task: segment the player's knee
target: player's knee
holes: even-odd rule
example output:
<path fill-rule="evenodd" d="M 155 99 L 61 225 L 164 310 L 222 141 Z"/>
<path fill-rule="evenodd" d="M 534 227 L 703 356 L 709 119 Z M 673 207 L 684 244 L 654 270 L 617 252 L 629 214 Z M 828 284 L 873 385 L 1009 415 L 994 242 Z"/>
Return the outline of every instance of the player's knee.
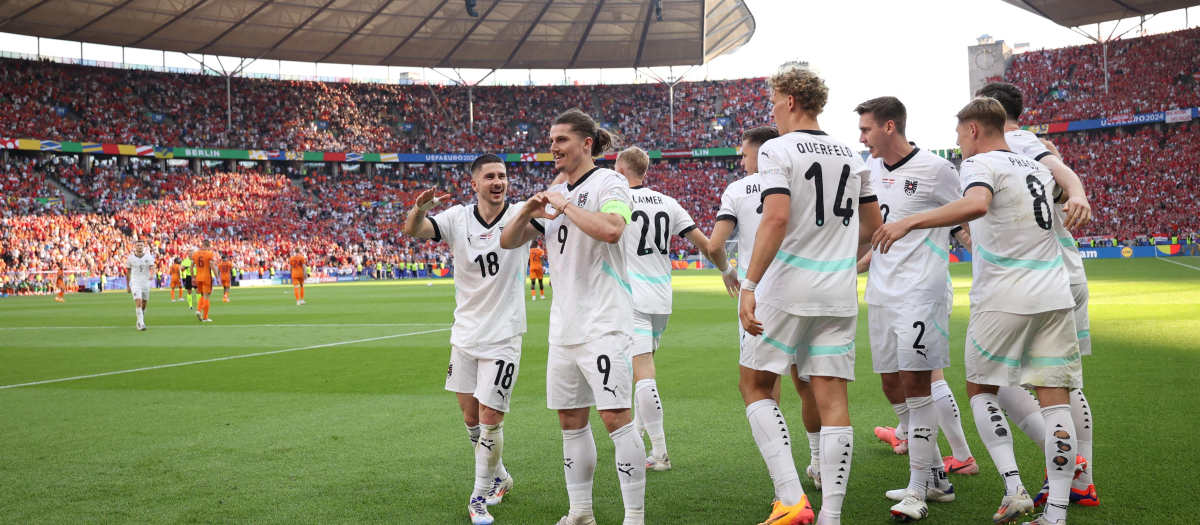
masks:
<path fill-rule="evenodd" d="M 631 423 L 632 422 L 631 409 L 620 409 L 618 410 L 600 410 L 599 413 L 607 431 L 611 433 Z"/>
<path fill-rule="evenodd" d="M 494 425 L 502 422 L 505 414 L 502 412 L 493 408 L 481 404 L 480 408 L 478 421 L 483 424 L 488 425 Z"/>
<path fill-rule="evenodd" d="M 466 426 L 471 427 L 476 426 L 480 424 L 480 418 L 478 413 L 463 412 L 463 420 Z"/>

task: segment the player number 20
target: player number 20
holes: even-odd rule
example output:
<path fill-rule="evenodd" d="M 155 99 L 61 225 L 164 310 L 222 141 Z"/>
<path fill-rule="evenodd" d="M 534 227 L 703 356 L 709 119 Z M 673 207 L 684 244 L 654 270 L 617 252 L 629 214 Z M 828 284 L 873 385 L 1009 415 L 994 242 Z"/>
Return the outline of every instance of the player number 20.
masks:
<path fill-rule="evenodd" d="M 474 261 L 480 266 L 482 277 L 495 276 L 498 272 L 499 269 L 498 256 L 495 252 L 490 252 L 484 255 L 477 256 Z"/>
<path fill-rule="evenodd" d="M 667 213 L 663 212 L 656 213 L 652 221 L 647 213 L 643 211 L 637 211 L 632 214 L 632 220 L 636 222 L 640 219 L 642 221 L 640 242 L 639 243 L 637 252 L 640 257 L 654 253 L 655 249 L 647 246 L 648 242 L 647 236 L 650 234 L 651 221 L 654 225 L 653 243 L 657 250 L 661 254 L 667 254 L 670 244 L 670 234 L 669 227 L 670 219 Z"/>

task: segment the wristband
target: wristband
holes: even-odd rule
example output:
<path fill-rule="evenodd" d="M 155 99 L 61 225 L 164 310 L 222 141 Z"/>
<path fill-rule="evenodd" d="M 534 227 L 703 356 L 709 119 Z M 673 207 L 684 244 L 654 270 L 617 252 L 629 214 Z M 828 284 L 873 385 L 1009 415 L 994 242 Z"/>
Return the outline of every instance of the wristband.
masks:
<path fill-rule="evenodd" d="M 752 281 L 746 278 L 741 284 L 741 291 L 748 291 L 752 292 L 755 290 L 758 283 L 756 281 Z"/>
<path fill-rule="evenodd" d="M 424 204 L 418 205 L 418 208 L 421 212 L 425 212 L 439 205 L 440 203 L 440 197 L 435 197 Z"/>
<path fill-rule="evenodd" d="M 721 270 L 722 275 L 729 275 L 733 274 L 736 270 L 736 268 L 726 262 L 727 268 L 723 270 Z"/>

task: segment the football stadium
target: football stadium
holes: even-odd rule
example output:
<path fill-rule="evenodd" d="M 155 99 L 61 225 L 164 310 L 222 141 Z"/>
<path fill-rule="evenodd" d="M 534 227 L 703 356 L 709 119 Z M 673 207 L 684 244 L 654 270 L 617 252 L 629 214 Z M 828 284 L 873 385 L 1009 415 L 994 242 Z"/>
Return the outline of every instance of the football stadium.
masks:
<path fill-rule="evenodd" d="M 0 523 L 758 524 L 993 523 L 1033 524 L 1195 523 L 1192 437 L 1200 420 L 1192 400 L 1200 357 L 1200 31 L 1187 0 L 858 0 L 840 3 L 714 0 L 16 0 L 0 5 L 0 490 Z"/>

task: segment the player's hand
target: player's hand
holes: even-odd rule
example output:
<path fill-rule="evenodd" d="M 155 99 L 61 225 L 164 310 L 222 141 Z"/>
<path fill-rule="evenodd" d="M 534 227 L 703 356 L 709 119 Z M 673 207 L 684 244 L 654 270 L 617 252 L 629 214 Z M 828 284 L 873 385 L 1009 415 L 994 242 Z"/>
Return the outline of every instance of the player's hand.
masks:
<path fill-rule="evenodd" d="M 973 253 L 973 242 L 970 234 L 962 230 L 957 237 L 960 243 L 969 253 Z"/>
<path fill-rule="evenodd" d="M 565 209 L 568 203 L 565 196 L 558 192 L 544 192 L 542 193 L 546 198 L 547 202 L 555 209 L 556 213 L 555 217 L 565 212 Z"/>
<path fill-rule="evenodd" d="M 753 291 L 746 290 L 742 290 L 740 295 L 739 316 L 744 330 L 749 334 L 755 336 L 762 335 L 763 331 L 762 324 L 756 319 L 755 314 L 756 300 Z"/>
<path fill-rule="evenodd" d="M 1086 226 L 1090 221 L 1092 216 L 1092 212 L 1090 204 L 1084 195 L 1076 197 L 1069 197 L 1063 208 L 1065 214 L 1064 225 L 1068 230 L 1073 230 Z"/>
<path fill-rule="evenodd" d="M 431 188 L 421 193 L 416 199 L 415 206 L 424 211 L 426 211 L 444 202 L 447 202 L 451 196 L 448 194 L 443 195 L 440 197 L 435 197 L 436 188 Z"/>
<path fill-rule="evenodd" d="M 551 220 L 557 216 L 546 212 L 547 201 L 543 193 L 538 193 L 527 199 L 524 209 L 524 213 L 527 213 L 531 219 L 538 219 Z"/>
<path fill-rule="evenodd" d="M 907 235 L 912 230 L 904 219 L 891 223 L 886 223 L 879 227 L 873 235 L 871 244 L 873 250 L 878 250 L 881 254 L 886 254 L 889 250 L 893 243 Z"/>
<path fill-rule="evenodd" d="M 1044 138 L 1038 138 L 1045 148 L 1057 157 L 1062 158 L 1061 154 L 1055 145 L 1051 142 Z"/>
<path fill-rule="evenodd" d="M 737 276 L 737 272 L 735 271 L 728 274 L 722 274 L 722 279 L 725 286 L 730 297 L 736 299 L 741 288 L 740 281 Z"/>

